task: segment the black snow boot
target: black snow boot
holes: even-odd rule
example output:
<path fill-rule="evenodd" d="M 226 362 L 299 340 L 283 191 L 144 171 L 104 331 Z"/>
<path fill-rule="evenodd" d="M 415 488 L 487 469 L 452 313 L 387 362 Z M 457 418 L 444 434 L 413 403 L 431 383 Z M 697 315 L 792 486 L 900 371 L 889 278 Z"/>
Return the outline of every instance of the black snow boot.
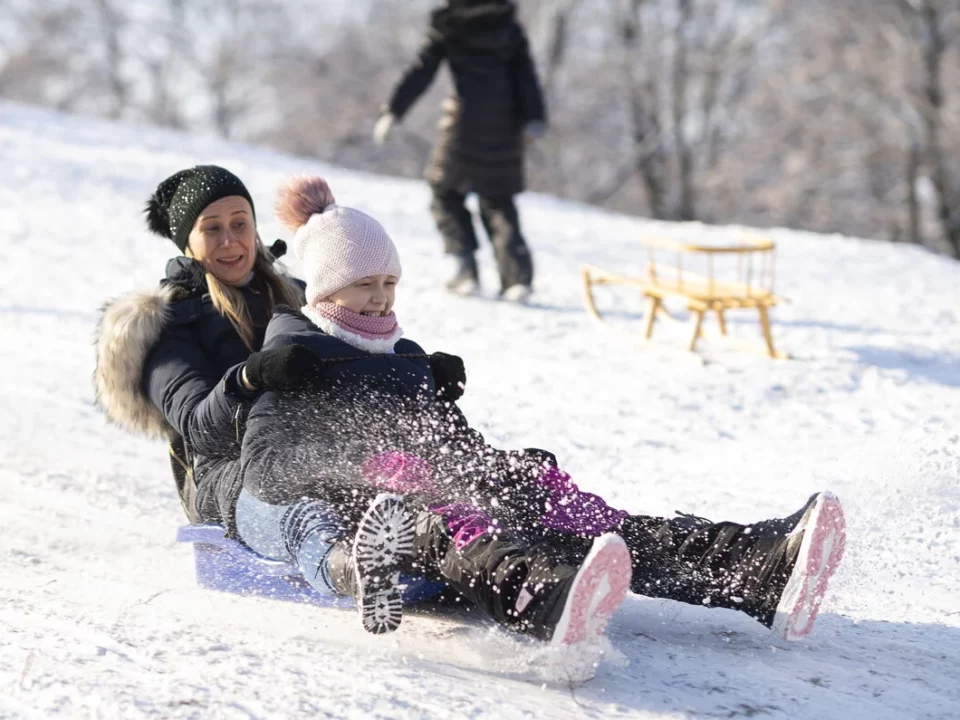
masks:
<path fill-rule="evenodd" d="M 666 521 L 637 517 L 626 518 L 619 529 L 630 547 L 634 562 L 634 592 L 655 597 L 663 597 L 690 603 L 742 610 L 787 639 L 799 639 L 811 630 L 829 580 L 841 559 L 845 538 L 843 512 L 836 497 L 828 493 L 814 494 L 804 506 L 790 516 L 745 525 L 729 522 L 713 523 L 702 518 L 683 516 Z"/>
<path fill-rule="evenodd" d="M 618 607 L 629 587 L 630 559 L 622 539 L 612 535 L 604 537 L 589 564 L 583 558 L 570 557 L 562 550 L 547 544 L 530 545 L 499 531 L 465 534 L 454 529 L 467 527 L 471 520 L 455 509 L 453 518 L 448 507 L 446 514 L 424 511 L 418 515 L 415 544 L 417 560 L 425 572 L 439 576 L 463 597 L 505 627 L 545 640 L 569 643 L 602 633 L 609 618 Z"/>
<path fill-rule="evenodd" d="M 339 595 L 356 598 L 359 592 L 359 585 L 357 579 L 356 568 L 352 554 L 352 539 L 340 539 L 332 548 L 327 559 L 327 576 L 333 589 Z"/>
<path fill-rule="evenodd" d="M 494 197 L 480 196 L 479 203 L 481 220 L 494 248 L 501 285 L 501 298 L 522 303 L 529 295 L 532 289 L 534 273 L 533 261 L 529 248 L 521 231 L 518 212 L 512 196 Z"/>
<path fill-rule="evenodd" d="M 374 634 L 392 633 L 400 626 L 402 618 L 402 598 L 400 584 L 400 573 L 411 565 L 413 551 L 414 519 L 400 496 L 384 493 L 375 498 L 362 518 L 352 543 L 342 540 L 335 544 L 327 557 L 326 570 L 331 585 L 340 595 L 354 596 L 364 629 Z"/>

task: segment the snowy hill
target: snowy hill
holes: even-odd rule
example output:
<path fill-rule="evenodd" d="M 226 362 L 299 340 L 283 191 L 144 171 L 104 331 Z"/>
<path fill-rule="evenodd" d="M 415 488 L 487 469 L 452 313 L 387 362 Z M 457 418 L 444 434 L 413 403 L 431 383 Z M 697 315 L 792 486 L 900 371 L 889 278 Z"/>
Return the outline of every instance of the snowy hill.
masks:
<path fill-rule="evenodd" d="M 777 230 L 780 291 L 792 301 L 774 312 L 777 343 L 797 359 L 781 363 L 708 345 L 707 362 L 672 348 L 670 335 L 648 348 L 592 325 L 580 303 L 578 269 L 582 261 L 615 268 L 642 264 L 635 242 L 642 233 L 719 238 L 733 229 L 661 225 L 531 195 L 522 198 L 523 219 L 538 263 L 538 291 L 532 308 L 448 297 L 440 290 L 445 273 L 424 185 L 339 170 L 253 148 L 144 128 L 107 124 L 0 103 L 0 384 L 0 634 L 0 717 L 247 718 L 328 716 L 365 718 L 598 717 L 943 718 L 960 715 L 960 264 L 911 247 Z M 325 173 L 339 201 L 375 214 L 398 241 L 406 270 L 396 309 L 407 334 L 428 348 L 461 354 L 469 372 L 466 413 L 498 446 L 551 448 L 581 485 L 634 512 L 669 513 L 678 510 L 745 522 L 792 512 L 815 489 L 832 489 L 844 500 L 849 522 L 847 554 L 813 635 L 801 644 L 784 644 L 746 616 L 630 596 L 610 626 L 610 648 L 594 679 L 570 688 L 538 645 L 475 621 L 410 613 L 399 632 L 387 638 L 365 636 L 352 613 L 212 593 L 194 587 L 191 550 L 173 541 L 182 519 L 164 448 L 109 427 L 93 403 L 91 342 L 99 306 L 106 298 L 157 282 L 174 247 L 146 232 L 140 210 L 158 181 L 177 169 L 200 162 L 225 164 L 249 183 L 265 239 L 282 236 L 270 210 L 276 187 L 291 172 Z M 754 318 L 730 316 L 737 334 L 756 334 Z M 638 310 L 622 303 L 618 319 L 639 324 Z M 491 295 L 495 277 L 488 252 L 483 270 Z"/>

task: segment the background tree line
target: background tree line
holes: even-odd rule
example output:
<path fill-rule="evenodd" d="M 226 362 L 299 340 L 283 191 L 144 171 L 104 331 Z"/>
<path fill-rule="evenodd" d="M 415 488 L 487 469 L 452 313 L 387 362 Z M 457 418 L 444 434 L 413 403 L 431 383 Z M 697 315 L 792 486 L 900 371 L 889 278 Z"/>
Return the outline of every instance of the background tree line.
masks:
<path fill-rule="evenodd" d="M 653 218 L 800 228 L 914 243 L 960 258 L 960 0 L 520 0 L 520 10 L 537 57 L 550 111 L 551 134 L 531 151 L 528 165 L 531 188 Z M 444 76 L 409 116 L 386 148 L 376 148 L 369 137 L 381 105 L 424 38 L 430 0 L 328 0 L 322 4 L 297 0 L 0 0 L 0 97 L 77 112 L 216 134 L 369 171 L 417 177 L 427 159 L 446 81 Z"/>

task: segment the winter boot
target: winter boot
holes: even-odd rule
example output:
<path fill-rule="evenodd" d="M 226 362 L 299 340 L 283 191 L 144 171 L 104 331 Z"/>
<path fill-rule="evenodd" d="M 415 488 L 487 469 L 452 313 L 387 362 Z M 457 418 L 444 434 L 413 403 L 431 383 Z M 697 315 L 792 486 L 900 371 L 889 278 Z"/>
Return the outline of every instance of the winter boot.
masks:
<path fill-rule="evenodd" d="M 528 246 L 522 234 L 518 212 L 512 196 L 493 197 L 481 195 L 478 200 L 481 220 L 493 247 L 499 275 L 502 299 L 517 302 L 523 302 L 528 298 L 533 284 L 534 274 L 533 260 Z"/>
<path fill-rule="evenodd" d="M 608 621 L 620 606 L 630 587 L 631 571 L 631 561 L 629 552 L 623 539 L 611 532 L 595 539 L 591 549 L 576 574 L 568 584 L 562 606 L 554 604 L 553 615 L 558 607 L 562 607 L 559 617 L 553 625 L 551 636 L 551 645 L 572 645 L 603 635 Z M 551 626 L 548 620 L 542 624 L 545 628 Z"/>
<path fill-rule="evenodd" d="M 703 524 L 684 539 L 679 548 L 679 557 L 695 563 L 691 575 L 698 588 L 702 603 L 743 610 L 787 640 L 799 640 L 811 631 L 830 578 L 842 558 L 845 540 L 844 515 L 838 499 L 830 493 L 819 493 L 812 496 L 802 508 L 790 516 L 745 526 L 734 523 Z"/>
<path fill-rule="evenodd" d="M 506 301 L 518 304 L 525 304 L 529 299 L 532 293 L 532 286 L 521 284 L 515 284 L 503 290 L 500 297 Z"/>
<path fill-rule="evenodd" d="M 761 601 L 765 623 L 769 618 L 768 609 L 775 606 L 770 628 L 786 640 L 799 640 L 811 632 L 830 579 L 842 559 L 846 539 L 844 514 L 838 498 L 830 493 L 820 493 L 813 496 L 804 507 L 796 524 L 786 537 L 784 568 L 772 576 L 767 592 Z M 786 575 L 786 583 L 779 585 Z"/>
<path fill-rule="evenodd" d="M 454 255 L 454 274 L 446 284 L 446 289 L 454 294 L 465 296 L 475 294 L 479 289 L 479 275 L 476 261 L 473 252 Z"/>
<path fill-rule="evenodd" d="M 338 567 L 336 583 L 355 597 L 364 629 L 376 635 L 395 631 L 402 622 L 402 597 L 399 585 L 401 569 L 408 565 L 413 552 L 413 542 L 415 523 L 413 515 L 409 513 L 401 496 L 383 493 L 377 496 L 361 519 L 354 541 L 351 557 L 354 571 L 354 582 L 350 583 L 344 576 L 341 546 L 340 557 L 330 563 Z"/>
<path fill-rule="evenodd" d="M 505 627 L 560 644 L 572 644 L 603 633 L 607 621 L 619 605 L 630 587 L 630 555 L 622 539 L 612 533 L 598 538 L 583 562 L 577 562 L 564 551 L 551 545 L 529 545 L 496 528 L 485 514 L 465 505 L 450 505 L 419 515 L 417 527 L 418 560 L 426 571 L 433 570 L 457 592 Z"/>

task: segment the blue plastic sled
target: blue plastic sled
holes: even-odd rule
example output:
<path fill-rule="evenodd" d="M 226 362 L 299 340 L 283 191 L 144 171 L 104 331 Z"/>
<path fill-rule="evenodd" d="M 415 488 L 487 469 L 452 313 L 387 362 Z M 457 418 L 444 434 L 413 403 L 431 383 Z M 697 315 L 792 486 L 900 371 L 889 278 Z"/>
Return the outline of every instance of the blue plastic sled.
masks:
<path fill-rule="evenodd" d="M 179 528 L 176 541 L 193 543 L 197 584 L 204 588 L 243 595 L 252 595 L 329 607 L 351 608 L 355 606 L 353 598 L 321 594 L 308 584 L 297 567 L 290 563 L 270 559 L 260 555 L 236 541 L 225 537 L 225 529 L 220 524 L 194 524 Z M 443 583 L 429 582 L 419 576 L 401 575 L 401 582 L 406 586 L 403 594 L 404 604 L 417 604 L 438 595 L 444 587 Z"/>

